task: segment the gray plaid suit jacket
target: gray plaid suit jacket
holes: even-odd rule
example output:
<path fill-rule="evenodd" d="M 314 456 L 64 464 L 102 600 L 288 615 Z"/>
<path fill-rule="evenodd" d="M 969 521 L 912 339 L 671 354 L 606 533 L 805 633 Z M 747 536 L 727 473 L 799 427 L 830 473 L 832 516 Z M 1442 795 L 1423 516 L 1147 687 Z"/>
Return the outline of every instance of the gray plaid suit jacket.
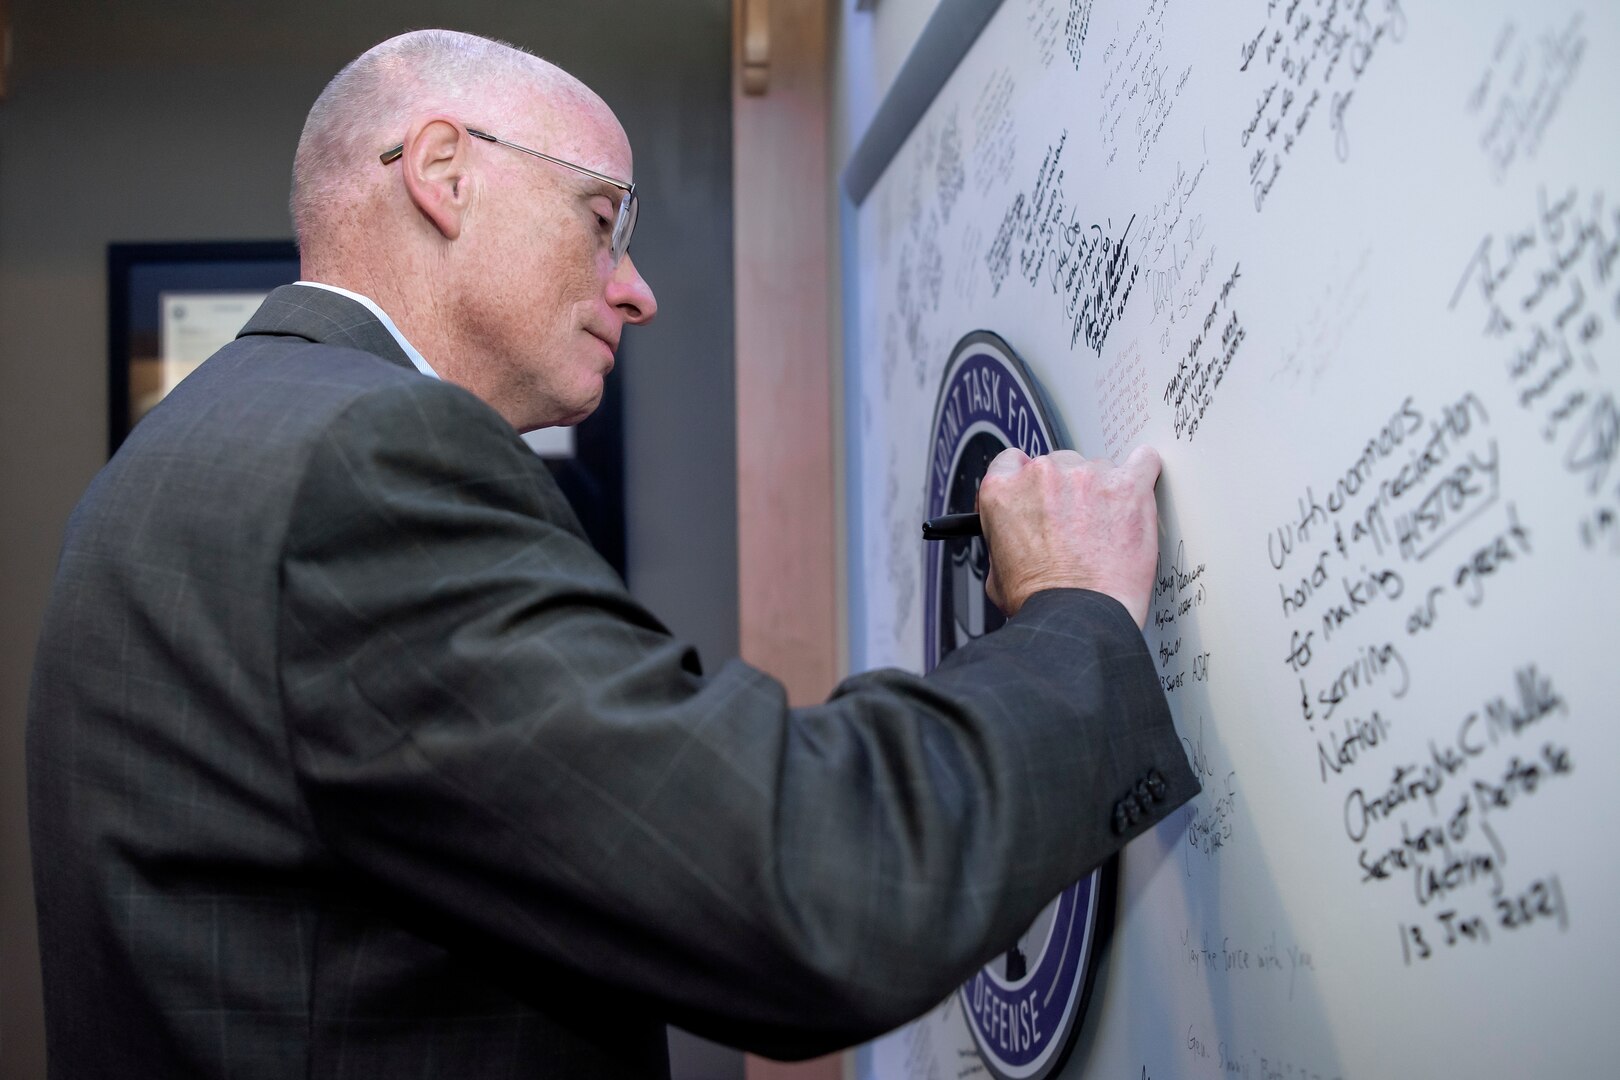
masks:
<path fill-rule="evenodd" d="M 738 661 L 707 675 L 591 550 L 545 468 L 491 409 L 460 388 L 421 376 L 363 307 L 332 293 L 295 286 L 277 290 L 244 330 L 149 415 L 93 483 L 71 519 L 38 654 L 29 718 L 30 811 L 53 1077 L 639 1077 L 665 1075 L 664 1022 L 779 1057 L 817 1053 L 874 1035 L 927 1009 L 1022 931 L 1039 907 L 1195 791 L 1139 631 L 1115 601 L 1087 592 L 1039 594 L 1002 630 L 960 650 L 927 679 L 889 670 L 850 678 L 824 707 L 788 709 L 780 685 Z M 1155 769 L 1163 781 L 1120 832 L 1119 801 Z"/>

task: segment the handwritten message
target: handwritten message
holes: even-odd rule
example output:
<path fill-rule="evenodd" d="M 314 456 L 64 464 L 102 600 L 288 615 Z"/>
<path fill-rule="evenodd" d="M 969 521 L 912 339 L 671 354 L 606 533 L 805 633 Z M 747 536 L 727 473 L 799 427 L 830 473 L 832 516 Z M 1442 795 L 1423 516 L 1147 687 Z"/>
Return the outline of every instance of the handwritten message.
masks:
<path fill-rule="evenodd" d="M 971 114 L 972 136 L 968 153 L 969 171 L 975 190 L 980 197 L 988 196 L 996 186 L 1011 179 L 1017 146 L 1016 127 L 1011 105 L 1018 85 L 1010 70 L 1003 68 L 996 71 L 989 77 L 974 103 Z"/>
<path fill-rule="evenodd" d="M 1173 178 L 1164 191 L 1161 200 L 1149 209 L 1143 236 L 1143 259 L 1152 306 L 1151 322 L 1163 325 L 1159 342 L 1162 350 L 1170 349 L 1171 327 L 1194 314 L 1198 300 L 1215 271 L 1215 247 L 1206 237 L 1205 215 L 1197 209 L 1197 195 L 1208 165 L 1207 158 L 1200 158 L 1194 166 L 1178 162 Z"/>
<path fill-rule="evenodd" d="M 1063 16 L 1061 0 L 1025 0 L 1024 23 L 1036 46 L 1039 59 L 1043 67 L 1050 67 L 1055 59 L 1063 37 Z"/>
<path fill-rule="evenodd" d="M 1185 825 L 1183 844 L 1184 868 L 1187 877 L 1192 878 L 1196 869 L 1208 868 L 1236 839 L 1238 824 L 1237 806 L 1238 802 L 1237 771 L 1231 769 L 1217 770 L 1204 741 L 1205 721 L 1201 715 L 1192 730 L 1195 734 L 1181 736 L 1191 769 L 1200 781 L 1203 790 L 1180 811 Z M 1202 657 L 1206 675 L 1208 654 Z"/>
<path fill-rule="evenodd" d="M 1252 1045 L 1239 1045 L 1229 1039 L 1218 1039 L 1205 1033 L 1195 1024 L 1187 1028 L 1182 1046 L 1185 1053 L 1199 1072 L 1242 1080 L 1341 1080 L 1340 1074 L 1315 1067 L 1286 1055 L 1279 1055 Z M 1140 1080 L 1151 1080 L 1151 1074 L 1143 1067 Z"/>
<path fill-rule="evenodd" d="M 1174 373 L 1162 394 L 1162 400 L 1173 409 L 1173 429 L 1176 440 L 1192 440 L 1214 400 L 1215 394 L 1237 355 L 1247 335 L 1239 315 L 1232 305 L 1232 299 L 1241 276 L 1241 266 L 1235 264 L 1204 316 L 1201 327 L 1181 355 Z"/>
<path fill-rule="evenodd" d="M 1134 215 L 1119 228 L 1110 220 L 1088 222 L 1069 204 L 1063 188 L 1063 157 L 1069 134 L 1065 131 L 1046 151 L 1031 190 L 1017 194 L 1005 212 L 985 258 L 994 294 L 1014 272 L 1029 285 L 1047 289 L 1059 298 L 1071 350 L 1082 341 L 1100 356 L 1111 329 L 1125 310 L 1142 269 L 1133 256 L 1131 236 Z"/>
<path fill-rule="evenodd" d="M 886 566 L 894 603 L 894 632 L 897 638 L 903 635 L 915 613 L 921 573 L 916 540 L 917 522 L 922 519 L 924 496 L 920 488 L 914 493 L 903 492 L 892 463 L 886 479 L 884 504 L 889 510 L 888 550 L 880 555 L 878 565 Z"/>
<path fill-rule="evenodd" d="M 1134 341 L 1121 351 L 1105 372 L 1095 378 L 1093 386 L 1102 419 L 1103 455 L 1117 462 L 1124 450 L 1130 447 L 1151 419 L 1147 369 L 1144 357 L 1138 343 Z"/>
<path fill-rule="evenodd" d="M 1102 62 L 1107 73 L 1101 91 L 1102 108 L 1097 122 L 1104 165 L 1112 165 L 1122 144 L 1126 146 L 1139 170 L 1145 164 L 1160 139 L 1176 105 L 1186 91 L 1192 74 L 1192 66 L 1170 67 L 1165 58 L 1165 22 L 1171 0 L 1150 0 L 1140 19 L 1128 33 L 1116 37 L 1103 52 Z"/>
<path fill-rule="evenodd" d="M 1348 4 L 1337 0 L 1270 0 L 1265 23 L 1239 45 L 1239 67 L 1257 87 L 1253 103 L 1239 130 L 1239 143 L 1247 155 L 1247 172 L 1256 211 L 1262 211 L 1286 163 L 1310 131 L 1322 129 L 1323 121 L 1312 122 L 1323 113 L 1332 132 L 1334 151 L 1340 163 L 1348 160 L 1352 149 L 1351 119 L 1357 87 L 1382 52 L 1405 39 L 1408 21 L 1399 0 L 1363 0 Z"/>
<path fill-rule="evenodd" d="M 1574 527 L 1586 547 L 1620 554 L 1620 408 L 1611 389 L 1612 348 L 1603 353 L 1620 317 L 1620 212 L 1602 191 L 1586 192 L 1573 188 L 1554 192 L 1540 191 L 1535 214 L 1515 227 L 1486 235 L 1466 262 L 1451 300 L 1451 310 L 1475 317 L 1520 410 L 1533 421 L 1542 441 L 1558 451 L 1563 471 L 1582 498 Z"/>
<path fill-rule="evenodd" d="M 942 222 L 949 224 L 953 210 L 966 185 L 966 172 L 964 162 L 961 131 L 957 111 L 953 109 L 944 122 L 940 133 L 935 162 L 935 200 L 938 206 Z"/>
<path fill-rule="evenodd" d="M 1162 552 L 1153 587 L 1149 622 L 1154 636 L 1159 638 L 1156 647 L 1162 688 L 1171 695 L 1189 684 L 1208 681 L 1210 652 L 1190 650 L 1182 653 L 1182 638 L 1178 625 L 1192 611 L 1205 605 L 1210 598 L 1206 563 L 1192 561 L 1184 541 L 1178 541 L 1170 551 Z"/>
<path fill-rule="evenodd" d="M 1080 70 L 1085 43 L 1090 25 L 1092 9 L 1094 0 L 1068 0 L 1068 9 L 1064 26 L 1064 39 L 1066 50 L 1076 70 Z"/>
<path fill-rule="evenodd" d="M 1316 962 L 1310 950 L 1297 944 L 1281 946 L 1274 931 L 1265 942 L 1254 943 L 1237 940 L 1228 935 L 1215 940 L 1208 932 L 1202 932 L 1195 937 L 1191 930 L 1183 930 L 1179 944 L 1180 959 L 1185 965 L 1202 973 L 1211 973 L 1237 977 L 1252 976 L 1286 980 L 1288 998 L 1292 999 L 1299 974 L 1312 975 L 1316 972 Z"/>
<path fill-rule="evenodd" d="M 1479 126 L 1478 142 L 1496 181 L 1500 183 L 1517 160 L 1534 156 L 1584 60 L 1588 45 L 1583 16 L 1577 12 L 1561 28 L 1545 30 L 1533 35 L 1523 33 L 1515 23 L 1508 22 L 1498 35 L 1491 57 L 1467 98 L 1467 111 Z"/>
<path fill-rule="evenodd" d="M 1576 751 L 1549 723 L 1570 710 L 1549 666 L 1528 654 L 1504 686 L 1487 690 L 1477 705 L 1459 707 L 1451 719 L 1411 715 L 1404 703 L 1422 678 L 1409 659 L 1418 641 L 1467 629 L 1505 575 L 1521 574 L 1537 552 L 1536 532 L 1502 490 L 1503 445 L 1480 395 L 1468 390 L 1433 405 L 1405 396 L 1346 458 L 1347 464 L 1319 488 L 1312 483 L 1296 501 L 1297 511 L 1265 537 L 1266 558 L 1275 572 L 1278 610 L 1289 637 L 1280 659 L 1298 681 L 1298 715 L 1311 745 L 1315 777 L 1338 800 L 1356 884 L 1378 889 L 1405 888 L 1407 915 L 1396 922 L 1401 959 L 1408 964 L 1428 959 L 1444 949 L 1532 925 L 1569 925 L 1560 887 L 1546 868 L 1531 866 L 1529 878 L 1514 878 L 1508 867 L 1518 865 L 1496 824 L 1538 794 L 1561 785 L 1575 768 Z"/>
<path fill-rule="evenodd" d="M 1038 56 L 1043 67 L 1051 67 L 1061 47 L 1076 69 L 1080 69 L 1085 42 L 1090 23 L 1093 0 L 1026 0 L 1024 22 L 1036 45 Z"/>

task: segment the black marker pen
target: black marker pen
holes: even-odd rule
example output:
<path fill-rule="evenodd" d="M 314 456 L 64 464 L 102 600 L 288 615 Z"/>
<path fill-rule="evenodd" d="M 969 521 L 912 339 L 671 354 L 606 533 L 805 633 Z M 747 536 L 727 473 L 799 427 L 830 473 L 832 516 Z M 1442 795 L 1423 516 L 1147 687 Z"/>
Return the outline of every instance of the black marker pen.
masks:
<path fill-rule="evenodd" d="M 933 541 L 983 536 L 979 513 L 960 513 L 945 515 L 925 521 L 922 526 L 923 540 Z"/>

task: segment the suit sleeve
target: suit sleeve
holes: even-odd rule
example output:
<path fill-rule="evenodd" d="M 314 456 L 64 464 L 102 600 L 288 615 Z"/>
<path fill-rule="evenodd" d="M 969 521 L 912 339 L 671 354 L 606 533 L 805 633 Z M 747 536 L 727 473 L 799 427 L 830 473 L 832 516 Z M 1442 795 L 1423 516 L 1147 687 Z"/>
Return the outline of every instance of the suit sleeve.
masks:
<path fill-rule="evenodd" d="M 888 670 L 849 678 L 823 706 L 791 710 L 777 682 L 736 660 L 704 676 L 693 653 L 639 606 L 585 541 L 545 469 L 485 406 L 455 388 L 425 381 L 364 397 L 330 430 L 310 461 L 283 554 L 282 687 L 295 763 L 322 842 L 366 880 L 409 903 L 459 943 L 517 969 L 576 971 L 652 1003 L 672 1021 L 716 1039 L 779 1058 L 812 1055 L 873 1036 L 925 1011 L 1024 930 L 1039 907 L 1196 792 L 1139 629 L 1115 600 L 1084 591 L 1041 593 L 1001 630 L 958 650 L 928 678 Z M 1119 813 L 1134 791 L 1141 814 Z"/>

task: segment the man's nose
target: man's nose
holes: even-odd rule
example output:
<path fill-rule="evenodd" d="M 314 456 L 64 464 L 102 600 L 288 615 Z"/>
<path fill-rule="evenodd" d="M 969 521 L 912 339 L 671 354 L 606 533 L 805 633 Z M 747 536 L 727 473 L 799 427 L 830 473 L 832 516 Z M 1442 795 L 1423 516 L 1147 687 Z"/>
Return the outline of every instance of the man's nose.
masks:
<path fill-rule="evenodd" d="M 615 269 L 608 283 L 606 297 L 609 303 L 619 311 L 627 324 L 642 324 L 649 322 L 657 312 L 657 301 L 650 287 L 637 270 L 630 255 L 626 253 Z"/>

